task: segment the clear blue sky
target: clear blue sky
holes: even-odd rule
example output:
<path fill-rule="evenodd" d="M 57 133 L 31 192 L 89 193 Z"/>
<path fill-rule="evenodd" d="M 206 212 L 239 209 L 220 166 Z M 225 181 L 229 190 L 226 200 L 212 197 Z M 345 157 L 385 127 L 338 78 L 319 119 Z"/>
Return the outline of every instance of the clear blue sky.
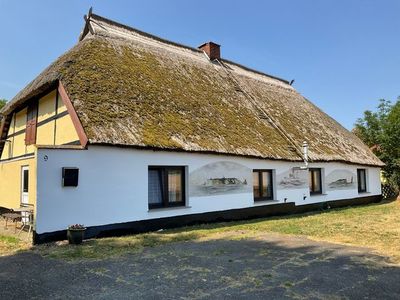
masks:
<path fill-rule="evenodd" d="M 83 24 L 83 16 L 92 5 L 95 13 L 167 39 L 192 46 L 197 46 L 206 41 L 211 40 L 221 44 L 222 57 L 288 80 L 295 79 L 295 87 L 305 96 L 350 130 L 355 121 L 367 109 L 375 109 L 378 99 L 383 98 L 394 101 L 400 94 L 400 1 L 338 0 L 236 1 L 197 0 L 141 1 L 91 1 L 85 0 L 39 1 L 0 0 L 0 98 L 10 99 L 56 58 L 76 43 Z"/>

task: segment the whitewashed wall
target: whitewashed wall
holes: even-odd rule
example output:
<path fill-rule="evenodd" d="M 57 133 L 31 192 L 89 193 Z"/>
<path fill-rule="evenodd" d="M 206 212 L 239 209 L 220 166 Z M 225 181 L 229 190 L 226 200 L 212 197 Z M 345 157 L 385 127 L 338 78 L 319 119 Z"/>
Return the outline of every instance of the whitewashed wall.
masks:
<path fill-rule="evenodd" d="M 344 199 L 381 194 L 379 168 L 367 168 L 368 193 L 358 194 L 356 183 L 354 189 L 346 190 L 329 191 L 325 187 L 323 195 L 315 196 L 310 196 L 308 185 L 300 189 L 280 189 L 277 185 L 274 192 L 276 202 L 267 202 L 255 203 L 252 193 L 246 193 L 200 197 L 188 197 L 186 207 L 160 209 L 148 211 L 148 165 L 172 165 L 187 166 L 189 173 L 209 163 L 224 161 L 236 162 L 245 166 L 250 169 L 275 169 L 276 176 L 293 168 L 303 166 L 299 163 L 254 159 L 219 155 L 140 150 L 101 146 L 89 146 L 88 150 L 39 149 L 37 159 L 37 217 L 36 232 L 40 234 L 65 229 L 70 224 L 81 223 L 87 226 L 93 226 L 189 214 L 256 206 L 287 201 L 301 205 L 324 201 Z M 79 187 L 61 187 L 62 167 L 79 167 Z M 316 163 L 309 166 L 324 169 L 325 176 L 335 169 L 348 170 L 356 174 L 357 166 L 348 164 L 336 163 Z"/>

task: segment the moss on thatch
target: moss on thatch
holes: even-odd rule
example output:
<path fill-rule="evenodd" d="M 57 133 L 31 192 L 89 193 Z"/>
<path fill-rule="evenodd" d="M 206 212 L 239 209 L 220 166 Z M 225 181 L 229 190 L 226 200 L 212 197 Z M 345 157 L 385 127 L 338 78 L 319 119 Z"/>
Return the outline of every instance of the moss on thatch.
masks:
<path fill-rule="evenodd" d="M 6 110 L 10 112 L 13 107 L 58 80 L 62 81 L 81 121 L 90 143 L 107 144 L 222 153 L 291 160 L 301 160 L 293 150 L 289 141 L 285 138 L 269 123 L 259 117 L 259 112 L 249 103 L 248 94 L 252 95 L 258 103 L 300 147 L 304 140 L 310 143 L 310 156 L 313 160 L 340 161 L 372 165 L 382 164 L 361 141 L 305 99 L 291 87 L 281 81 L 254 73 L 227 62 L 233 75 L 238 81 L 244 92 L 237 88 L 227 72 L 219 65 L 209 62 L 202 53 L 161 43 L 148 37 L 132 38 L 124 28 L 119 34 L 104 30 L 92 35 L 87 35 L 81 42 L 55 62 L 13 100 Z"/>
<path fill-rule="evenodd" d="M 296 156 L 288 147 L 288 142 L 268 124 L 255 117 L 254 112 L 246 106 L 239 104 L 246 101 L 243 95 L 230 86 L 226 76 L 206 63 L 203 68 L 192 64 L 186 60 L 178 60 L 140 49 L 106 38 L 90 38 L 83 41 L 79 51 L 70 53 L 69 60 L 74 63 L 64 64 L 59 71 L 63 82 L 82 122 L 91 143 L 109 143 L 121 145 L 140 145 L 161 148 L 208 151 L 243 154 L 254 149 L 263 156 L 275 158 L 286 157 L 296 160 Z"/>

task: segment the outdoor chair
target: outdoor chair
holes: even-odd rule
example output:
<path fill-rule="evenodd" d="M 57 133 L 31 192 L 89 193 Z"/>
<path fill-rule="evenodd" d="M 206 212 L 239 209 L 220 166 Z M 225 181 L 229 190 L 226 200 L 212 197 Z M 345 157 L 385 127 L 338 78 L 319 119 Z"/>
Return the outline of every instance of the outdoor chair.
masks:
<path fill-rule="evenodd" d="M 17 209 L 21 214 L 21 227 L 19 231 L 18 236 L 19 236 L 24 229 L 28 227 L 29 227 L 28 232 L 27 238 L 29 238 L 31 232 L 33 228 L 34 222 L 34 205 L 32 204 L 21 204 L 21 208 Z"/>

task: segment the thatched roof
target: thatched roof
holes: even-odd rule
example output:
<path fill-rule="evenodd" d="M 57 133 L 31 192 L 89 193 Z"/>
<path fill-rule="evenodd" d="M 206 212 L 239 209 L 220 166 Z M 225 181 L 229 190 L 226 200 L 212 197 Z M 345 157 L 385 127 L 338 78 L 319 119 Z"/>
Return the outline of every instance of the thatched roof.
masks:
<path fill-rule="evenodd" d="M 63 83 L 91 144 L 104 144 L 124 146 L 147 147 L 161 149 L 221 153 L 266 158 L 300 161 L 301 157 L 294 149 L 293 144 L 299 149 L 304 140 L 309 143 L 309 156 L 314 161 L 340 161 L 368 165 L 382 165 L 381 161 L 356 137 L 298 93 L 287 81 L 252 70 L 229 61 L 212 62 L 199 50 L 164 40 L 92 14 L 89 19 L 79 43 L 52 64 L 2 109 L 4 114 L 10 114 L 15 107 L 51 87 L 59 80 Z"/>

